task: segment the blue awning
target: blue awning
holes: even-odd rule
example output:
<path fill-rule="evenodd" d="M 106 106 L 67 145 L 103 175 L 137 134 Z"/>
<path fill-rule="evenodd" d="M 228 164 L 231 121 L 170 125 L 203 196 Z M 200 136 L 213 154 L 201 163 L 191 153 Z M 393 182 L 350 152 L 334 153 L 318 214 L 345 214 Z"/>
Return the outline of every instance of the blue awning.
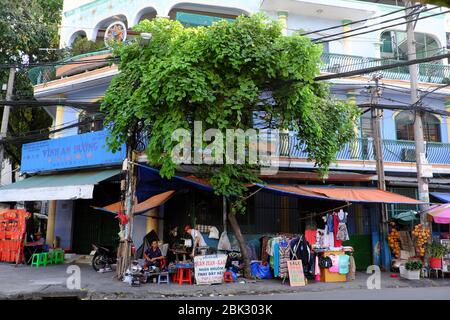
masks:
<path fill-rule="evenodd" d="M 450 193 L 436 192 L 431 192 L 430 194 L 439 200 L 444 202 L 446 203 L 450 203 Z"/>
<path fill-rule="evenodd" d="M 136 193 L 139 203 L 150 197 L 163 192 L 171 190 L 177 190 L 182 187 L 191 186 L 204 191 L 213 191 L 212 186 L 207 181 L 191 175 L 186 177 L 175 176 L 170 179 L 165 179 L 160 176 L 158 169 L 141 164 L 138 168 L 138 174 L 139 178 Z"/>

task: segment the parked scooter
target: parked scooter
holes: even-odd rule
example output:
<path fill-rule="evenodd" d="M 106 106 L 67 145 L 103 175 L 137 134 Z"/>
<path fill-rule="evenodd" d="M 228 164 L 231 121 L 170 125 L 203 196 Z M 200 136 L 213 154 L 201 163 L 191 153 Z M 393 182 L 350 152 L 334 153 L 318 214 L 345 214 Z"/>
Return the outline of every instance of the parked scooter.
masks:
<path fill-rule="evenodd" d="M 92 261 L 92 266 L 95 271 L 106 270 L 111 269 L 111 265 L 116 263 L 117 261 L 117 254 L 113 247 L 105 246 L 101 246 L 96 244 L 92 244 L 93 249 L 95 252 Z"/>

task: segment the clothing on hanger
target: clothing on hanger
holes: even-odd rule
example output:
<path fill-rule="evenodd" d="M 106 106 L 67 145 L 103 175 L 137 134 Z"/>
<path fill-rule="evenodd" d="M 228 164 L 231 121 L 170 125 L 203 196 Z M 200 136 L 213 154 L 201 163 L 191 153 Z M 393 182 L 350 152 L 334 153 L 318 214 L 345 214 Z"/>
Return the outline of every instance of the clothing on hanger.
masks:
<path fill-rule="evenodd" d="M 334 243 L 334 247 L 341 247 L 342 245 L 342 241 L 337 238 L 338 226 L 339 222 L 338 221 L 337 214 L 335 213 L 332 214 L 333 218 L 333 225 Z"/>

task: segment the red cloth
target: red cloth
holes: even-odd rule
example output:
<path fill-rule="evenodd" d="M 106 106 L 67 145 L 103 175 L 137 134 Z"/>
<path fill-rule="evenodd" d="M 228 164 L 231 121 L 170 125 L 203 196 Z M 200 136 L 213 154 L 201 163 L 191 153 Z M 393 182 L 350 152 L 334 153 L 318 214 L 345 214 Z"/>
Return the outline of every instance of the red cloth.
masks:
<path fill-rule="evenodd" d="M 342 242 L 341 240 L 337 240 L 338 225 L 338 221 L 337 214 L 335 213 L 333 213 L 333 225 L 334 231 L 333 229 L 334 237 L 334 247 L 340 247 L 342 246 Z"/>
<path fill-rule="evenodd" d="M 309 243 L 311 246 L 315 244 L 316 242 L 316 230 L 307 229 L 306 231 L 305 229 L 305 238 Z"/>

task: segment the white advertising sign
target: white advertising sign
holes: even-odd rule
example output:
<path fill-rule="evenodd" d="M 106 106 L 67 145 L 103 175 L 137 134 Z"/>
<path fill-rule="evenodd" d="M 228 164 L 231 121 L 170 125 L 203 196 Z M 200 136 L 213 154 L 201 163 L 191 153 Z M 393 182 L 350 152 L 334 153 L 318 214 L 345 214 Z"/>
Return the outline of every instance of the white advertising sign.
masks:
<path fill-rule="evenodd" d="M 195 256 L 194 259 L 194 267 L 195 279 L 197 284 L 214 284 L 223 282 L 223 275 L 225 271 L 225 267 L 227 259 L 227 255 L 223 254 L 219 254 L 215 255 Z"/>

